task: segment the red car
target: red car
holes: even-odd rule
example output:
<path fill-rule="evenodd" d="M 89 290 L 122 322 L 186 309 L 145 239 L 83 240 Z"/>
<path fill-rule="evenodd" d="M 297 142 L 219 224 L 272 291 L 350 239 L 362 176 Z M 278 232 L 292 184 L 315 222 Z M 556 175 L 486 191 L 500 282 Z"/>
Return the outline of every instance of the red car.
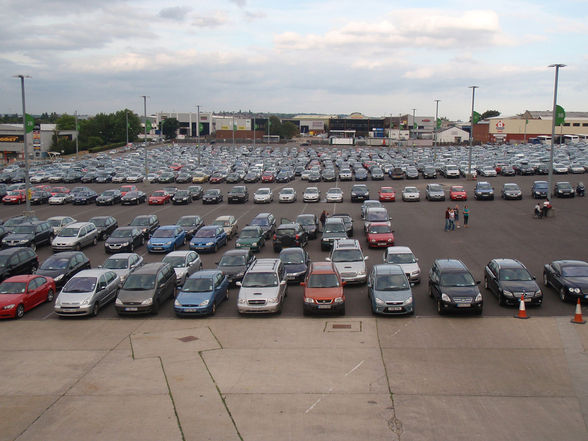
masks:
<path fill-rule="evenodd" d="M 125 196 L 128 192 L 135 191 L 137 191 L 137 187 L 134 185 L 124 185 L 120 187 L 121 195 L 121 196 Z"/>
<path fill-rule="evenodd" d="M 455 185 L 450 187 L 450 199 L 453 200 L 459 200 L 466 201 L 467 199 L 467 193 L 463 186 L 457 185 Z"/>
<path fill-rule="evenodd" d="M 264 172 L 261 177 L 261 182 L 266 183 L 271 183 L 275 181 L 275 174 L 272 172 Z"/>
<path fill-rule="evenodd" d="M 215 172 L 210 176 L 209 181 L 211 183 L 220 183 L 224 182 L 225 178 L 225 176 L 223 173 L 219 172 Z"/>
<path fill-rule="evenodd" d="M 368 225 L 366 235 L 367 233 L 367 241 L 369 247 L 385 247 L 394 246 L 394 236 L 393 231 L 389 223 L 385 222 L 373 222 Z"/>
<path fill-rule="evenodd" d="M 25 190 L 11 190 L 2 198 L 2 202 L 5 204 L 18 204 L 25 203 L 26 201 L 26 197 L 25 199 L 26 194 Z"/>
<path fill-rule="evenodd" d="M 0 285 L 0 318 L 22 318 L 25 312 L 45 302 L 50 302 L 53 300 L 56 290 L 55 284 L 52 278 L 38 275 L 18 275 L 5 279 Z"/>
<path fill-rule="evenodd" d="M 68 194 L 70 193 L 70 189 L 66 187 L 52 187 L 49 191 L 53 197 L 54 196 L 58 194 Z"/>
<path fill-rule="evenodd" d="M 158 191 L 155 191 L 149 196 L 148 200 L 148 204 L 151 205 L 163 205 L 170 202 L 172 195 L 164 190 L 156 190 Z"/>
<path fill-rule="evenodd" d="M 391 201 L 395 201 L 396 194 L 392 187 L 381 187 L 378 194 L 379 194 L 379 200 L 382 202 Z"/>

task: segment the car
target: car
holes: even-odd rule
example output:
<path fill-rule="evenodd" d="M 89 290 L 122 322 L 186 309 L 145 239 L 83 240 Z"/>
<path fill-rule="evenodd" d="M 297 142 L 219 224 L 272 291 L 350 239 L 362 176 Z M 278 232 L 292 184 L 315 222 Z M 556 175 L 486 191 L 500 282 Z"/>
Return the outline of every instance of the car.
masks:
<path fill-rule="evenodd" d="M 368 207 L 364 215 L 364 232 L 367 233 L 368 227 L 371 223 L 375 222 L 382 223 L 386 223 L 391 226 L 390 219 L 387 209 L 383 207 Z"/>
<path fill-rule="evenodd" d="M 129 226 L 133 226 L 139 228 L 142 232 L 145 238 L 147 240 L 160 225 L 159 219 L 157 215 L 153 214 L 148 214 L 146 215 L 139 215 L 134 218 L 129 224 Z"/>
<path fill-rule="evenodd" d="M 531 193 L 534 199 L 544 199 L 548 197 L 549 187 L 549 186 L 547 181 L 534 181 L 531 189 Z"/>
<path fill-rule="evenodd" d="M 53 237 L 53 230 L 50 223 L 46 221 L 32 221 L 17 225 L 11 229 L 11 230 L 2 240 L 2 247 L 20 247 L 27 246 L 35 250 L 41 245 L 50 244 Z"/>
<path fill-rule="evenodd" d="M 446 198 L 445 191 L 442 185 L 434 183 L 430 184 L 427 184 L 425 190 L 425 196 L 426 200 L 433 201 L 445 201 Z M 451 198 L 451 192 L 450 195 Z"/>
<path fill-rule="evenodd" d="M 588 262 L 577 260 L 555 260 L 550 263 L 545 265 L 543 271 L 543 284 L 547 287 L 551 286 L 558 294 L 561 300 L 565 302 L 573 300 L 575 302 L 579 299 L 584 300 L 588 299 Z"/>
<path fill-rule="evenodd" d="M 390 178 L 394 180 L 399 180 L 404 179 L 405 175 L 405 174 L 404 170 L 400 167 L 395 167 L 391 169 L 389 173 Z"/>
<path fill-rule="evenodd" d="M 488 177 L 495 177 L 497 176 L 497 172 L 496 169 L 491 166 L 484 166 L 479 172 L 481 176 Z"/>
<path fill-rule="evenodd" d="M 436 259 L 433 264 L 429 274 L 429 295 L 436 303 L 438 315 L 442 315 L 448 312 L 468 311 L 478 315 L 482 314 L 483 306 L 483 298 L 478 288 L 480 281 L 475 281 L 469 270 L 464 263 L 456 259 Z"/>
<path fill-rule="evenodd" d="M 73 197 L 72 202 L 73 205 L 83 205 L 94 204 L 98 196 L 96 192 L 92 190 L 86 190 L 84 191 L 80 191 L 73 193 Z"/>
<path fill-rule="evenodd" d="M 303 313 L 306 315 L 310 313 L 323 312 L 333 312 L 345 315 L 345 297 L 343 287 L 346 283 L 342 281 L 337 269 L 333 263 L 328 262 L 312 262 L 305 280 L 300 283 L 304 288 L 303 301 Z"/>
<path fill-rule="evenodd" d="M 174 312 L 179 317 L 210 314 L 214 315 L 219 304 L 228 299 L 229 295 L 229 284 L 228 277 L 218 270 L 201 270 L 191 275 L 183 285 L 175 299 L 174 304 Z"/>
<path fill-rule="evenodd" d="M 217 269 L 223 272 L 228 278 L 230 284 L 234 284 L 242 279 L 245 273 L 256 259 L 251 248 L 245 248 L 243 249 L 239 249 L 229 250 L 224 253 L 221 259 L 217 263 Z"/>
<path fill-rule="evenodd" d="M 53 254 L 44 261 L 36 272 L 36 274 L 46 276 L 52 278 L 58 288 L 63 286 L 69 279 L 79 272 L 86 269 L 91 269 L 91 264 L 89 259 L 83 252 L 77 251 L 66 251 Z"/>
<path fill-rule="evenodd" d="M 314 202 L 319 202 L 320 200 L 321 195 L 320 190 L 316 187 L 308 187 L 304 190 L 303 197 L 303 202 L 307 203 Z"/>
<path fill-rule="evenodd" d="M 324 251 L 331 249 L 335 240 L 340 239 L 344 239 L 348 238 L 347 229 L 343 219 L 339 217 L 330 217 L 326 219 L 323 229 L 323 232 L 321 240 L 321 250 Z"/>
<path fill-rule="evenodd" d="M 153 192 L 152 193 L 148 199 L 148 204 L 151 205 L 162 205 L 166 204 L 170 202 L 172 197 L 171 194 L 163 190 L 158 190 Z"/>
<path fill-rule="evenodd" d="M 236 283 L 240 287 L 238 296 L 237 305 L 239 314 L 254 313 L 277 313 L 281 312 L 283 306 L 284 300 L 287 295 L 287 285 L 285 268 L 280 259 L 257 259 L 245 274 L 242 281 Z"/>
<path fill-rule="evenodd" d="M 378 198 L 380 202 L 394 202 L 396 199 L 396 194 L 393 188 L 394 187 L 380 187 L 379 193 L 378 194 Z"/>
<path fill-rule="evenodd" d="M 247 186 L 241 185 L 239 186 L 234 186 L 229 192 L 227 196 L 227 201 L 229 204 L 234 203 L 246 203 L 249 199 L 249 194 Z"/>
<path fill-rule="evenodd" d="M 281 190 L 278 195 L 278 201 L 281 203 L 291 203 L 296 202 L 297 198 L 297 194 L 294 188 L 288 187 L 286 187 Z"/>
<path fill-rule="evenodd" d="M 7 229 L 7 228 L 2 225 L 0 225 L 0 241 L 7 235 L 11 232 Z"/>
<path fill-rule="evenodd" d="M 367 227 L 366 236 L 368 247 L 389 247 L 394 245 L 394 233 L 389 222 L 371 222 Z"/>
<path fill-rule="evenodd" d="M 318 235 L 319 226 L 319 222 L 318 217 L 314 214 L 301 214 L 296 217 L 295 222 L 301 225 L 304 230 L 308 233 L 309 239 L 316 239 Z"/>
<path fill-rule="evenodd" d="M 501 192 L 501 197 L 506 200 L 522 200 L 522 192 L 518 184 L 514 183 L 504 183 Z"/>
<path fill-rule="evenodd" d="M 461 185 L 454 185 L 450 187 L 450 199 L 453 201 L 467 201 L 467 192 L 463 186 Z"/>
<path fill-rule="evenodd" d="M 437 177 L 437 169 L 433 166 L 425 166 L 422 171 L 423 178 L 426 179 L 436 179 Z"/>
<path fill-rule="evenodd" d="M 203 183 L 208 182 L 210 175 L 206 173 L 202 172 L 195 172 L 192 178 L 192 182 L 195 183 Z"/>
<path fill-rule="evenodd" d="M 204 224 L 204 223 L 201 217 L 197 215 L 186 215 L 180 217 L 175 224 L 183 228 L 186 233 L 186 237 L 189 241 L 193 236 Z"/>
<path fill-rule="evenodd" d="M 174 205 L 186 205 L 192 203 L 192 197 L 189 191 L 187 190 L 178 190 L 173 196 L 171 200 Z"/>
<path fill-rule="evenodd" d="M 484 273 L 484 288 L 488 290 L 498 298 L 499 305 L 518 305 L 522 299 L 531 305 L 540 306 L 543 300 L 543 293 L 535 281 L 535 277 L 531 275 L 527 269 L 520 261 L 513 259 L 493 259 L 485 266 Z"/>
<path fill-rule="evenodd" d="M 288 223 L 281 223 L 276 229 L 273 238 L 273 248 L 274 252 L 280 252 L 283 248 L 292 247 L 305 247 L 308 243 L 308 234 L 299 224 L 286 221 Z"/>
<path fill-rule="evenodd" d="M 113 205 L 121 202 L 122 194 L 119 189 L 109 189 L 111 190 L 106 190 L 96 197 L 95 202 L 96 206 L 107 205 Z"/>
<path fill-rule="evenodd" d="M 494 190 L 492 186 L 489 182 L 485 181 L 477 181 L 474 191 L 474 198 L 477 200 L 494 200 Z"/>
<path fill-rule="evenodd" d="M 222 193 L 220 189 L 207 189 L 204 193 L 202 197 L 202 203 L 205 204 L 217 204 L 222 202 L 223 201 L 223 197 Z"/>
<path fill-rule="evenodd" d="M 403 269 L 400 265 L 390 264 L 378 264 L 373 267 L 368 279 L 368 296 L 370 301 L 373 314 L 392 315 L 409 315 L 414 314 L 414 302 L 411 285 Z"/>
<path fill-rule="evenodd" d="M 326 260 L 333 262 L 341 277 L 341 279 L 347 283 L 353 283 L 362 284 L 367 282 L 367 272 L 365 262 L 369 256 L 364 256 L 359 241 L 352 239 L 338 239 L 334 241 L 330 256 Z"/>
<path fill-rule="evenodd" d="M 421 270 L 418 264 L 418 258 L 415 257 L 412 251 L 409 247 L 399 246 L 391 246 L 386 249 L 383 258 L 383 262 L 389 264 L 395 264 L 400 265 L 410 282 L 416 284 L 420 283 L 421 279 Z"/>
<path fill-rule="evenodd" d="M 130 191 L 121 197 L 121 205 L 138 205 L 147 201 L 147 195 L 142 191 Z"/>
<path fill-rule="evenodd" d="M 254 203 L 269 203 L 273 202 L 273 193 L 271 189 L 267 187 L 262 187 L 255 191 L 253 201 L 254 199 Z"/>
<path fill-rule="evenodd" d="M 189 246 L 191 250 L 215 252 L 221 247 L 227 245 L 228 237 L 223 227 L 213 225 L 211 226 L 203 226 L 192 238 Z"/>
<path fill-rule="evenodd" d="M 32 191 L 30 198 L 29 198 L 31 205 L 36 205 L 47 204 L 49 200 L 49 199 L 52 195 L 48 191 L 42 190 Z"/>
<path fill-rule="evenodd" d="M 187 278 L 196 272 L 202 270 L 202 263 L 200 257 L 197 252 L 189 250 L 185 251 L 181 250 L 179 251 L 173 251 L 169 253 L 163 258 L 162 262 L 169 263 L 173 268 L 176 274 L 176 280 L 178 285 L 183 285 Z"/>
<path fill-rule="evenodd" d="M 25 190 L 10 190 L 12 191 L 8 191 L 6 195 L 2 198 L 2 203 L 6 205 L 12 204 L 16 204 L 21 205 L 19 204 L 25 203 L 26 199 L 25 197 L 26 195 Z"/>
<path fill-rule="evenodd" d="M 0 318 L 12 318 L 19 319 L 23 317 L 26 312 L 43 303 L 48 302 L 52 302 L 56 291 L 56 287 L 52 278 L 40 275 L 18 275 L 7 278 L 0 283 Z"/>
<path fill-rule="evenodd" d="M 368 200 L 370 195 L 369 192 L 367 185 L 363 184 L 354 184 L 351 190 L 351 202 L 358 202 Z"/>
<path fill-rule="evenodd" d="M 266 239 L 270 239 L 275 231 L 276 225 L 276 221 L 274 215 L 270 213 L 260 213 L 254 217 L 249 224 L 249 225 L 261 227 L 264 233 Z"/>
<path fill-rule="evenodd" d="M 176 225 L 167 225 L 158 227 L 147 242 L 147 249 L 149 253 L 168 252 L 173 251 L 180 247 L 184 246 L 186 242 L 186 233 L 182 228 Z"/>
<path fill-rule="evenodd" d="M 126 280 L 120 289 L 115 301 L 115 309 L 118 315 L 137 314 L 156 314 L 159 310 L 160 306 L 168 299 L 174 297 L 176 290 L 176 274 L 172 267 L 167 263 L 161 262 L 145 264 L 128 275 Z"/>
<path fill-rule="evenodd" d="M 68 225 L 61 230 L 54 238 L 51 243 L 51 247 L 54 252 L 75 250 L 78 251 L 85 247 L 92 245 L 96 245 L 98 240 L 98 231 L 95 225 L 89 222 L 77 222 Z"/>
<path fill-rule="evenodd" d="M 197 200 L 201 198 L 203 194 L 203 190 L 202 186 L 198 185 L 192 185 L 188 187 L 188 190 L 193 200 Z"/>
<path fill-rule="evenodd" d="M 326 194 L 326 202 L 331 203 L 342 203 L 343 201 L 343 192 L 340 187 L 335 187 L 329 189 Z"/>
<path fill-rule="evenodd" d="M 52 227 L 54 236 L 60 232 L 62 228 L 70 224 L 77 222 L 77 220 L 69 216 L 54 216 L 47 219 Z"/>
<path fill-rule="evenodd" d="M 364 219 L 368 208 L 377 207 L 384 208 L 383 204 L 378 200 L 366 200 L 362 203 L 361 210 L 361 218 Z"/>
<path fill-rule="evenodd" d="M 231 215 L 223 215 L 218 217 L 213 221 L 212 225 L 217 226 L 221 226 L 227 234 L 227 238 L 230 240 L 231 239 L 238 234 L 238 226 L 237 221 L 235 217 Z"/>
<path fill-rule="evenodd" d="M 0 250 L 0 282 L 11 276 L 23 274 L 32 274 L 36 272 L 39 266 L 38 255 L 29 247 L 14 247 Z"/>
<path fill-rule="evenodd" d="M 555 183 L 554 191 L 553 193 L 556 197 L 561 198 L 571 198 L 575 197 L 575 190 L 573 186 L 568 182 L 562 182 L 560 181 Z"/>
<path fill-rule="evenodd" d="M 103 269 L 87 269 L 79 272 L 72 277 L 61 290 L 55 301 L 54 307 L 54 311 L 59 317 L 72 316 L 82 316 L 86 315 L 97 316 L 100 309 L 115 299 L 117 295 L 120 285 L 120 279 L 114 271 Z"/>
<path fill-rule="evenodd" d="M 111 270 L 117 274 L 120 280 L 121 287 L 125 281 L 129 274 L 144 264 L 144 258 L 141 256 L 133 252 L 131 253 L 116 253 L 108 257 L 99 268 L 103 268 Z"/>
<path fill-rule="evenodd" d="M 98 231 L 98 240 L 103 240 L 107 239 L 112 232 L 118 227 L 118 223 L 115 217 L 109 216 L 94 216 L 87 221 L 93 223 L 96 227 Z"/>
<path fill-rule="evenodd" d="M 104 243 L 104 248 L 106 253 L 133 252 L 138 247 L 143 245 L 145 241 L 145 237 L 140 227 L 130 226 L 125 227 L 119 227 L 111 233 Z"/>
<path fill-rule="evenodd" d="M 420 192 L 417 187 L 411 186 L 405 186 L 402 192 L 402 200 L 405 201 L 420 201 Z"/>
<path fill-rule="evenodd" d="M 235 243 L 235 247 L 238 249 L 250 249 L 254 252 L 259 252 L 265 244 L 265 236 L 264 232 L 262 228 L 258 226 L 247 226 L 242 229 L 240 234 L 238 238 Z"/>
<path fill-rule="evenodd" d="M 310 258 L 307 252 L 300 247 L 283 248 L 280 253 L 279 258 L 282 262 L 285 268 L 287 282 L 300 282 L 305 279 L 310 263 Z"/>

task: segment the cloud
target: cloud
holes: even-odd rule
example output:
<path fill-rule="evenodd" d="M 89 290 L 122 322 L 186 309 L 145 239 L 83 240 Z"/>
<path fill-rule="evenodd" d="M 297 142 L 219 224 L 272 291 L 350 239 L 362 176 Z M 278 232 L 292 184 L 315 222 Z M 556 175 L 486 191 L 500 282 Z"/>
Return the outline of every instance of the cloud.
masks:
<path fill-rule="evenodd" d="M 191 22 L 193 26 L 201 28 L 212 28 L 222 26 L 228 23 L 229 19 L 227 18 L 227 14 L 219 11 L 213 15 L 206 15 L 208 16 L 201 15 L 197 15 L 192 18 Z"/>
<path fill-rule="evenodd" d="M 177 6 L 173 7 L 170 7 L 159 10 L 158 16 L 162 18 L 177 21 L 184 21 L 187 15 L 191 10 L 191 8 L 186 6 Z"/>
<path fill-rule="evenodd" d="M 246 6 L 246 0 L 228 0 L 232 3 L 233 3 L 239 7 L 242 8 Z"/>

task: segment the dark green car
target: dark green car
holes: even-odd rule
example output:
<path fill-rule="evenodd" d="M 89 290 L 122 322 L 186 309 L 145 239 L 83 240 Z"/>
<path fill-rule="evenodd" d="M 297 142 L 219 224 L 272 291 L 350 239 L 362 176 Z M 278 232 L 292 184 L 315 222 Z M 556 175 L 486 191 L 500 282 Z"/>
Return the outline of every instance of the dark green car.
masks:
<path fill-rule="evenodd" d="M 265 240 L 264 233 L 262 228 L 258 226 L 247 226 L 242 229 L 240 234 L 236 242 L 235 247 L 238 249 L 245 248 L 249 248 L 255 252 L 259 252 L 265 244 Z"/>

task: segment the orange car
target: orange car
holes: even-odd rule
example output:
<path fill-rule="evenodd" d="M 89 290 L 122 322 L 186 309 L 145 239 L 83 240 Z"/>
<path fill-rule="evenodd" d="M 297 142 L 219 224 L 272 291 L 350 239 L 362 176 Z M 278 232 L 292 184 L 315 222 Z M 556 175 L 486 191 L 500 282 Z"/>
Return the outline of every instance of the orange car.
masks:
<path fill-rule="evenodd" d="M 334 311 L 344 316 L 345 312 L 345 298 L 343 288 L 345 284 L 342 280 L 335 266 L 332 262 L 313 262 L 311 265 L 305 280 L 301 285 L 304 286 L 303 305 L 303 312 L 306 314 L 313 312 Z"/>
<path fill-rule="evenodd" d="M 464 188 L 464 187 L 459 185 L 455 185 L 450 187 L 450 199 L 453 200 L 459 200 L 466 201 L 467 199 L 467 193 Z"/>

